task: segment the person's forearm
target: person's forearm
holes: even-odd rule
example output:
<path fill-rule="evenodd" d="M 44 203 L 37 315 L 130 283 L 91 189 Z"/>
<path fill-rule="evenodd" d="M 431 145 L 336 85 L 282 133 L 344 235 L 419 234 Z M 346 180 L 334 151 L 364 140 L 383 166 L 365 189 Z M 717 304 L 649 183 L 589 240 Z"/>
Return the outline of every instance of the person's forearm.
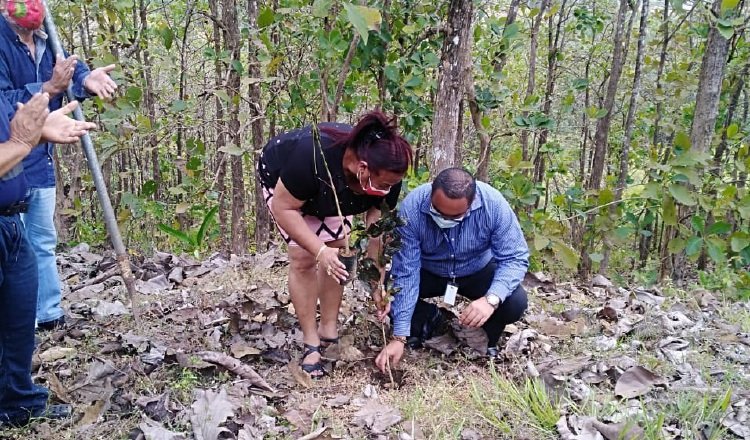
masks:
<path fill-rule="evenodd" d="M 295 210 L 288 210 L 282 209 L 273 211 L 274 217 L 281 228 L 289 234 L 290 238 L 313 255 L 316 255 L 324 243 L 310 230 L 299 211 Z"/>
<path fill-rule="evenodd" d="M 0 176 L 3 176 L 9 172 L 29 154 L 31 150 L 29 146 L 22 143 L 11 140 L 5 142 L 0 144 Z"/>

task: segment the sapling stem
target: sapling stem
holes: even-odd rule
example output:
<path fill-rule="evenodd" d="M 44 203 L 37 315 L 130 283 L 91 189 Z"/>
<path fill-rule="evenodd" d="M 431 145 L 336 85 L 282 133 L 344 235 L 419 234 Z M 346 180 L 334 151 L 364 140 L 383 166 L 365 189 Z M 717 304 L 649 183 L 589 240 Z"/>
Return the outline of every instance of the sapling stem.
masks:
<path fill-rule="evenodd" d="M 346 229 L 344 221 L 344 217 L 341 210 L 337 193 L 329 167 L 325 156 L 323 150 L 317 123 L 314 123 L 312 127 L 313 138 L 315 145 L 320 151 L 320 152 L 333 194 L 339 219 L 344 233 L 345 254 L 348 256 L 350 252 L 349 241 L 349 235 Z"/>

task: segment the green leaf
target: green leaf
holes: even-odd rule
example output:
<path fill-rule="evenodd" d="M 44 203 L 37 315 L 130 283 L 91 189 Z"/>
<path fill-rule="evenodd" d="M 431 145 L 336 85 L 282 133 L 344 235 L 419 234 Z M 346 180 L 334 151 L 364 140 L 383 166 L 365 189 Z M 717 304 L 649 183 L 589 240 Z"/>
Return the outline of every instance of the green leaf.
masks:
<path fill-rule="evenodd" d="M 710 235 L 720 235 L 727 234 L 731 231 L 732 227 L 728 222 L 720 221 L 713 224 L 708 228 L 707 233 Z"/>
<path fill-rule="evenodd" d="M 675 136 L 673 143 L 675 147 L 684 150 L 689 150 L 691 146 L 691 141 L 689 136 L 684 132 L 678 132 Z"/>
<path fill-rule="evenodd" d="M 677 224 L 677 219 L 676 206 L 673 199 L 666 194 L 663 198 L 662 209 L 662 213 L 665 224 L 673 226 Z"/>
<path fill-rule="evenodd" d="M 600 253 L 591 253 L 589 256 L 590 260 L 596 263 L 601 263 L 602 260 L 603 262 L 604 256 L 604 255 Z"/>
<path fill-rule="evenodd" d="M 693 236 L 688 239 L 686 245 L 685 249 L 687 257 L 694 256 L 698 254 L 701 250 L 703 245 L 703 239 L 697 236 Z"/>
<path fill-rule="evenodd" d="M 167 225 L 161 223 L 157 225 L 159 229 L 173 237 L 178 239 L 191 246 L 197 246 L 193 238 L 189 236 L 184 232 L 173 228 Z"/>
<path fill-rule="evenodd" d="M 738 253 L 749 246 L 750 246 L 750 234 L 743 232 L 739 232 L 732 234 L 730 242 L 731 247 L 732 251 Z"/>
<path fill-rule="evenodd" d="M 149 180 L 145 182 L 144 182 L 141 189 L 141 195 L 147 197 L 152 195 L 156 192 L 157 188 L 157 183 L 153 180 Z"/>
<path fill-rule="evenodd" d="M 732 10 L 736 8 L 739 4 L 739 0 L 722 0 L 721 5 L 721 11 L 724 12 L 728 10 Z"/>
<path fill-rule="evenodd" d="M 661 198 L 663 194 L 662 187 L 659 183 L 655 182 L 650 182 L 646 184 L 641 196 L 651 199 L 657 199 L 657 200 Z"/>
<path fill-rule="evenodd" d="M 333 0 L 314 0 L 312 7 L 312 13 L 314 17 L 321 18 L 327 17 L 329 15 Z"/>
<path fill-rule="evenodd" d="M 354 5 L 350 3 L 345 2 L 344 7 L 347 13 L 348 20 L 354 27 L 360 35 L 365 45 L 367 45 L 370 30 L 379 30 L 380 25 L 382 18 L 379 10 L 363 6 Z"/>
<path fill-rule="evenodd" d="M 726 242 L 719 238 L 715 237 L 711 237 L 706 240 L 706 246 L 707 252 L 709 256 L 715 263 L 720 264 L 724 263 L 726 260 Z"/>
<path fill-rule="evenodd" d="M 261 9 L 261 10 L 258 16 L 257 21 L 259 28 L 264 28 L 274 23 L 275 19 L 274 15 L 274 11 L 269 7 L 265 7 Z"/>
<path fill-rule="evenodd" d="M 211 209 L 206 215 L 197 233 L 195 242 L 197 246 L 201 246 L 204 240 L 206 232 L 210 224 L 213 220 L 215 216 L 218 211 L 218 206 Z"/>
<path fill-rule="evenodd" d="M 222 147 L 218 149 L 218 151 L 235 156 L 240 156 L 244 155 L 247 151 L 241 148 L 234 145 L 228 145 Z"/>
<path fill-rule="evenodd" d="M 731 39 L 734 33 L 734 27 L 732 26 L 728 26 L 718 23 L 717 24 L 717 29 L 722 36 L 723 37 L 728 40 Z"/>
<path fill-rule="evenodd" d="M 552 242 L 552 248 L 555 255 L 558 260 L 560 260 L 564 267 L 568 269 L 576 269 L 578 265 L 580 257 L 578 253 L 562 241 L 556 240 Z"/>
<path fill-rule="evenodd" d="M 680 238 L 675 238 L 671 240 L 670 240 L 667 247 L 668 251 L 672 254 L 676 254 L 683 251 L 684 250 L 686 246 L 686 242 L 684 239 Z"/>
<path fill-rule="evenodd" d="M 551 241 L 548 237 L 541 235 L 535 235 L 534 240 L 534 246 L 535 250 L 539 251 L 545 249 L 551 242 Z"/>
<path fill-rule="evenodd" d="M 519 33 L 520 28 L 518 22 L 514 22 L 504 28 L 502 38 L 509 41 L 517 37 Z"/>
<path fill-rule="evenodd" d="M 678 184 L 671 184 L 669 187 L 669 191 L 672 196 L 681 204 L 687 206 L 693 206 L 697 203 L 695 198 L 688 188 L 686 186 Z"/>
<path fill-rule="evenodd" d="M 735 137 L 739 131 L 739 127 L 738 124 L 734 123 L 727 127 L 726 132 L 727 138 L 731 139 Z"/>
<path fill-rule="evenodd" d="M 482 121 L 481 119 L 481 124 L 484 129 L 489 129 L 491 125 L 491 120 L 489 116 L 483 116 Z"/>

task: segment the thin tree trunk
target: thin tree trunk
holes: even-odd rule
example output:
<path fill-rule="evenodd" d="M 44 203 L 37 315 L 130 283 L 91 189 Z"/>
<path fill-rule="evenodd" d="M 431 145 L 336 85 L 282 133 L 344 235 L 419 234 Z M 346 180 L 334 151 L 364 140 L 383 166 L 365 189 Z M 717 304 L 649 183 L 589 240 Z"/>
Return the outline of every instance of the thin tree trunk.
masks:
<path fill-rule="evenodd" d="M 234 66 L 240 64 L 241 56 L 241 48 L 239 24 L 237 17 L 237 0 L 222 0 L 222 15 L 223 33 L 225 49 L 229 51 L 231 63 L 227 70 L 227 80 L 225 89 L 229 98 L 227 127 L 229 136 L 234 147 L 241 149 L 242 145 L 239 120 L 240 100 L 239 94 L 241 83 L 240 72 Z M 231 168 L 232 193 L 231 228 L 231 238 L 230 249 L 233 254 L 240 255 L 247 253 L 247 233 L 244 220 L 245 208 L 245 192 L 242 156 L 232 155 L 230 160 Z"/>
<path fill-rule="evenodd" d="M 615 200 L 621 200 L 623 195 L 629 171 L 629 155 L 633 132 L 638 101 L 640 96 L 641 88 L 642 65 L 644 60 L 645 52 L 645 42 L 647 34 L 647 24 L 649 9 L 649 0 L 642 0 L 642 4 L 636 55 L 634 76 L 628 111 L 625 124 L 625 131 L 620 158 L 620 167 L 617 185 L 615 189 Z M 607 245 L 605 249 L 604 257 L 599 270 L 600 273 L 605 274 L 608 268 L 609 260 L 611 252 L 611 246 Z M 610 218 L 615 218 L 617 209 L 620 203 L 610 205 L 609 210 Z"/>
<path fill-rule="evenodd" d="M 153 88 L 152 69 L 150 54 L 147 43 L 143 43 L 142 55 L 143 61 L 144 95 L 143 93 L 148 118 L 152 129 L 156 126 L 156 105 Z M 152 174 L 152 178 L 156 184 L 156 189 L 153 195 L 154 199 L 158 200 L 160 196 L 161 175 L 159 163 L 158 144 L 156 134 L 152 131 L 147 137 L 146 141 L 150 152 Z M 143 0 L 139 0 L 139 7 L 141 30 L 141 35 L 146 38 L 148 31 L 148 4 Z M 141 42 L 136 43 L 141 45 Z"/>
<path fill-rule="evenodd" d="M 462 0 L 451 0 L 448 14 L 447 23 L 441 54 L 441 59 L 433 121 L 432 134 L 433 147 L 430 173 L 435 175 L 444 169 L 453 166 L 456 155 L 458 132 L 460 124 L 459 120 L 462 116 L 459 112 L 460 104 L 465 88 L 465 81 L 469 59 L 472 35 L 471 31 L 473 11 L 473 2 Z"/>
<path fill-rule="evenodd" d="M 271 221 L 258 175 L 254 172 L 255 213 L 255 223 L 254 238 L 256 250 L 261 253 L 266 250 L 270 244 Z M 253 119 L 251 123 L 252 145 L 253 145 L 255 170 L 257 166 L 263 144 L 263 118 L 260 83 L 254 82 L 249 85 L 250 114 Z M 248 75 L 252 78 L 260 78 L 261 74 L 260 63 L 257 56 L 257 50 L 253 44 L 248 44 Z M 257 30 L 258 4 L 259 0 L 248 0 L 247 5 L 249 26 L 251 33 Z"/>
<path fill-rule="evenodd" d="M 536 57 L 538 45 L 538 37 L 539 29 L 545 13 L 548 4 L 548 0 L 543 0 L 539 12 L 533 20 L 532 24 L 530 45 L 528 59 L 529 66 L 527 82 L 527 87 L 524 99 L 525 103 L 534 94 L 535 88 L 536 64 Z M 522 156 L 524 161 L 529 160 L 529 147 L 528 143 L 529 131 L 525 129 L 520 132 L 522 151 Z M 529 111 L 525 111 L 521 114 L 525 117 L 529 116 Z"/>
<path fill-rule="evenodd" d="M 226 138 L 223 127 L 224 110 L 222 101 L 218 94 L 214 96 L 215 114 L 215 122 L 214 126 L 217 163 L 215 186 L 216 191 L 219 196 L 219 208 L 218 212 L 220 232 L 221 248 L 228 249 L 229 245 L 227 241 L 229 234 L 229 218 L 227 212 L 227 188 L 226 184 L 227 164 L 227 160 L 228 154 L 221 151 L 222 148 L 226 146 Z M 217 2 L 209 2 L 212 15 L 217 18 L 213 23 L 213 45 L 215 53 L 221 53 L 222 49 L 221 38 L 221 27 L 218 21 L 219 11 L 218 13 L 219 6 Z M 218 90 L 222 88 L 223 67 L 221 60 L 217 57 L 214 62 L 215 89 Z"/>
<path fill-rule="evenodd" d="M 617 16 L 613 41 L 613 55 L 607 89 L 603 105 L 606 115 L 598 120 L 594 137 L 594 151 L 591 170 L 587 188 L 591 190 L 600 190 L 608 147 L 608 137 L 612 119 L 616 95 L 624 63 L 624 54 L 625 16 L 629 8 L 628 0 L 620 0 L 620 6 Z M 592 262 L 588 254 L 591 244 L 584 241 L 581 247 L 581 257 L 579 267 L 579 275 L 584 279 L 588 277 L 591 271 Z M 594 227 L 593 223 L 597 213 L 593 213 L 588 216 L 586 229 L 590 229 Z"/>

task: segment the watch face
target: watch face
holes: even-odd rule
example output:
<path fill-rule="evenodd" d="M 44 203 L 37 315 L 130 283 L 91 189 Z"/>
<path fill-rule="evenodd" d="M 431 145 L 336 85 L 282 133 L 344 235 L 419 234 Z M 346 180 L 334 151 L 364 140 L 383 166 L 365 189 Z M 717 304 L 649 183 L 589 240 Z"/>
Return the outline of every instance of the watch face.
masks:
<path fill-rule="evenodd" d="M 489 304 L 493 306 L 497 306 L 499 303 L 499 297 L 495 295 L 487 295 L 487 297 L 486 297 Z"/>

